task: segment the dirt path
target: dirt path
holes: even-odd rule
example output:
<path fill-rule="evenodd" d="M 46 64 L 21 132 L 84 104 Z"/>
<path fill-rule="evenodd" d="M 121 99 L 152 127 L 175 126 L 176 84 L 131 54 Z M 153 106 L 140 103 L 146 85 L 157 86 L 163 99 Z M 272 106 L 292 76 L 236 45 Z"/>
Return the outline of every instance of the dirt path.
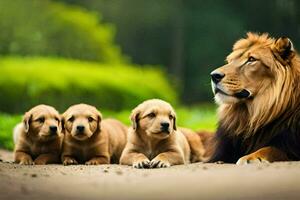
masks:
<path fill-rule="evenodd" d="M 54 199 L 121 199 L 134 199 L 138 200 L 147 199 L 151 200 L 160 199 L 164 200 L 171 199 L 228 199 L 232 200 L 237 199 L 300 199 L 300 162 L 292 162 L 256 165 L 240 166 L 224 164 L 220 165 L 214 164 L 204 164 L 200 163 L 183 166 L 175 166 L 168 169 L 164 169 L 140 170 L 125 166 L 114 165 L 92 166 L 86 166 L 82 165 L 76 166 L 49 165 L 45 166 L 22 166 L 6 162 L 6 160 L 11 160 L 12 156 L 10 152 L 0 151 L 0 157 L 3 161 L 0 164 L 0 200 L 17 199 L 37 199 L 41 200 Z"/>

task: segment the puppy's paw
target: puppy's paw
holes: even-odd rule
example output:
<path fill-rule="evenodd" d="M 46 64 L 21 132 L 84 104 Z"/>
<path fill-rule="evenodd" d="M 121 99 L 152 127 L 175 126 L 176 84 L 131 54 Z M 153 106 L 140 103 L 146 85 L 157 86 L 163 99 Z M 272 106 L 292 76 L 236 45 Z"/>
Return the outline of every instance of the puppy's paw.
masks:
<path fill-rule="evenodd" d="M 31 158 L 27 157 L 29 158 L 24 158 L 20 160 L 19 164 L 26 165 L 33 165 L 34 163 L 32 159 L 33 158 Z"/>
<path fill-rule="evenodd" d="M 73 158 L 67 157 L 69 158 L 65 158 L 63 162 L 63 165 L 75 165 L 79 163 Z"/>
<path fill-rule="evenodd" d="M 87 165 L 96 165 L 105 164 L 100 161 L 95 159 L 92 159 L 84 163 Z"/>
<path fill-rule="evenodd" d="M 43 165 L 47 164 L 47 161 L 43 159 L 36 159 L 34 162 L 35 165 Z"/>
<path fill-rule="evenodd" d="M 154 160 L 151 160 L 150 164 L 150 168 L 166 168 L 171 166 L 171 163 L 170 165 L 169 161 L 156 158 L 152 159 Z"/>
<path fill-rule="evenodd" d="M 149 168 L 150 166 L 150 160 L 146 159 L 139 161 L 133 163 L 133 167 L 136 168 L 142 169 L 145 168 Z"/>
<path fill-rule="evenodd" d="M 242 157 L 238 160 L 236 164 L 239 165 L 243 165 L 257 163 L 269 163 L 269 161 L 259 156 L 255 156 L 250 154 L 251 155 L 247 155 Z"/>

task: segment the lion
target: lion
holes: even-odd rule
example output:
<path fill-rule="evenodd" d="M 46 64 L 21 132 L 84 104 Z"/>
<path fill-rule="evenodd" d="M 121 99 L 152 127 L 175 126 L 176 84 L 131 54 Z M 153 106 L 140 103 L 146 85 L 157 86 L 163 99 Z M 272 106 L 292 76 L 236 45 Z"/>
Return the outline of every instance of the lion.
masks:
<path fill-rule="evenodd" d="M 284 161 L 295 161 L 300 159 L 300 59 L 296 52 L 290 39 L 286 37 L 281 37 L 276 39 L 271 37 L 267 34 L 258 34 L 249 32 L 246 38 L 238 40 L 233 47 L 233 51 L 227 57 L 225 65 L 211 72 L 212 88 L 215 96 L 215 100 L 218 105 L 218 117 L 219 123 L 217 131 L 214 137 L 214 142 L 213 151 L 209 162 L 213 162 L 222 161 L 228 163 L 236 163 L 240 165 L 244 164 L 253 163 Z"/>

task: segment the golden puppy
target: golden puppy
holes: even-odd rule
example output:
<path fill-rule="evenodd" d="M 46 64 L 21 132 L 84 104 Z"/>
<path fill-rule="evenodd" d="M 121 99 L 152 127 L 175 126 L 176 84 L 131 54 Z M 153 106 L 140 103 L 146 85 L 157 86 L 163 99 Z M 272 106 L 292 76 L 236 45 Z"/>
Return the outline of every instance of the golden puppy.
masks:
<path fill-rule="evenodd" d="M 185 128 L 179 128 L 179 130 L 183 133 L 187 140 L 191 151 L 190 160 L 192 163 L 197 162 L 203 161 L 204 160 L 204 156 L 206 152 L 203 144 L 201 135 L 189 129 Z"/>
<path fill-rule="evenodd" d="M 61 132 L 61 127 L 60 116 L 58 112 L 52 107 L 45 105 L 39 105 L 26 112 L 23 118 L 23 123 L 18 124 L 14 129 L 14 136 L 13 136 L 15 144 L 14 155 L 14 159 L 16 163 L 24 164 L 28 165 L 33 164 L 42 164 L 57 163 L 61 160 L 59 158 L 63 136 Z"/>
<path fill-rule="evenodd" d="M 129 130 L 127 143 L 120 159 L 120 163 L 126 165 L 132 165 L 136 168 L 155 168 L 168 167 L 172 165 L 183 164 L 189 163 L 191 158 L 191 149 L 189 145 L 189 142 L 185 136 L 180 130 L 176 130 L 176 115 L 171 105 L 164 101 L 156 99 L 148 100 L 139 105 L 132 111 L 131 118 L 133 125 Z M 200 150 L 196 149 L 197 142 L 194 142 L 194 138 L 190 130 L 184 128 L 184 131 L 191 141 L 193 146 L 199 154 L 192 158 L 195 160 L 201 160 Z M 200 149 L 203 148 L 199 137 L 195 134 L 199 143 L 200 141 Z"/>
<path fill-rule="evenodd" d="M 126 144 L 127 132 L 127 127 L 117 120 L 109 119 L 102 120 L 102 115 L 95 107 L 84 104 L 79 104 L 70 107 L 63 115 L 65 137 L 63 144 L 63 149 L 61 158 L 64 165 L 77 164 L 81 164 L 94 165 L 101 164 L 118 163 L 121 154 Z"/>

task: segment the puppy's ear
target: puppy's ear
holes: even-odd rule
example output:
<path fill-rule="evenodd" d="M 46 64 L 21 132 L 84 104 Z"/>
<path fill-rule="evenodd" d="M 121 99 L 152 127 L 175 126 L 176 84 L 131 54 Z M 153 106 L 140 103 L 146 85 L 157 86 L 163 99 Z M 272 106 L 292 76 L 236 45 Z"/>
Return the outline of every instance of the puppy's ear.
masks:
<path fill-rule="evenodd" d="M 101 113 L 99 112 L 97 117 L 98 123 L 98 129 L 97 127 L 98 131 L 101 131 L 101 122 L 103 118 Z"/>
<path fill-rule="evenodd" d="M 64 133 L 65 129 L 65 120 L 63 116 L 60 116 L 60 122 L 59 126 L 61 130 L 62 133 Z"/>
<path fill-rule="evenodd" d="M 174 114 L 173 123 L 173 129 L 176 130 L 177 130 L 176 119 L 176 114 Z"/>
<path fill-rule="evenodd" d="M 279 61 L 284 65 L 285 65 L 289 64 L 294 57 L 296 53 L 295 52 L 293 45 L 290 39 L 286 37 L 280 37 L 273 43 L 272 47 L 271 47 L 274 54 Z"/>
<path fill-rule="evenodd" d="M 32 114 L 28 112 L 26 112 L 23 118 L 24 128 L 25 128 L 25 132 L 28 133 L 30 128 L 30 124 L 32 119 Z"/>
<path fill-rule="evenodd" d="M 138 126 L 139 117 L 140 113 L 140 110 L 138 109 L 134 109 L 131 114 L 130 117 L 131 123 L 132 121 L 132 126 L 134 130 L 137 130 Z"/>

